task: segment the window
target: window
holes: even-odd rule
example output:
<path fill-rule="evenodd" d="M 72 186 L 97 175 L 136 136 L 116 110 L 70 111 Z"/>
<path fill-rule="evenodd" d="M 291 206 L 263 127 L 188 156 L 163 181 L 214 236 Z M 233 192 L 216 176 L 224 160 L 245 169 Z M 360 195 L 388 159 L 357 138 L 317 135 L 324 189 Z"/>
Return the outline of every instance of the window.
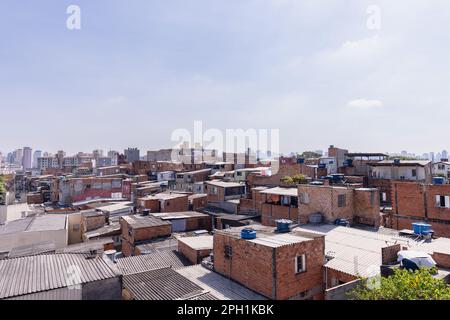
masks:
<path fill-rule="evenodd" d="M 382 192 L 381 195 L 381 202 L 386 202 L 387 200 L 387 196 L 386 192 Z"/>
<path fill-rule="evenodd" d="M 346 205 L 346 195 L 338 195 L 338 207 L 345 207 Z"/>
<path fill-rule="evenodd" d="M 237 172 L 237 176 L 242 176 L 242 172 Z"/>
<path fill-rule="evenodd" d="M 305 192 L 301 192 L 299 195 L 300 203 L 303 204 L 308 204 L 309 202 L 309 197 L 307 193 Z"/>
<path fill-rule="evenodd" d="M 417 172 L 416 169 L 412 169 L 412 177 L 416 177 L 417 176 Z"/>
<path fill-rule="evenodd" d="M 232 247 L 228 245 L 227 244 L 224 248 L 225 258 L 231 258 L 232 256 Z"/>
<path fill-rule="evenodd" d="M 297 274 L 301 273 L 306 272 L 306 255 L 302 254 L 304 255 L 297 256 L 295 259 L 295 273 Z"/>
<path fill-rule="evenodd" d="M 436 207 L 443 208 L 450 208 L 450 196 L 448 196 L 436 195 Z"/>

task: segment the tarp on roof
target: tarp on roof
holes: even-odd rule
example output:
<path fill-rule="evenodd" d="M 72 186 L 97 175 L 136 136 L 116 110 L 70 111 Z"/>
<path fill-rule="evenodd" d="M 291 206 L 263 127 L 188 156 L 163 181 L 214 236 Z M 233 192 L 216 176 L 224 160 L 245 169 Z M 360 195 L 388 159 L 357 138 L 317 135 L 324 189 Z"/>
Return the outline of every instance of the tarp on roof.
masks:
<path fill-rule="evenodd" d="M 403 259 L 407 259 L 412 261 L 420 268 L 431 268 L 436 266 L 436 263 L 432 257 L 428 254 L 424 252 L 409 250 L 398 251 L 398 260 L 400 263 Z"/>

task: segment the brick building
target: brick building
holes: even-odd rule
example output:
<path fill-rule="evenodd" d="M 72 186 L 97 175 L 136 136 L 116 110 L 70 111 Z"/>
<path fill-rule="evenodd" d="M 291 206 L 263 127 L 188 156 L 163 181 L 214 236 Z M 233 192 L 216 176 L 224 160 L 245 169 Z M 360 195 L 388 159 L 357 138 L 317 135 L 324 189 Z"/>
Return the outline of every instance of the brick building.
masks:
<path fill-rule="evenodd" d="M 370 188 L 357 188 L 336 186 L 324 185 L 298 185 L 299 203 L 299 223 L 307 223 L 311 214 L 321 213 L 325 222 L 330 223 L 334 223 L 336 219 L 348 219 L 350 222 L 371 225 L 377 227 L 380 225 L 380 213 L 379 190 Z"/>
<path fill-rule="evenodd" d="M 450 237 L 450 185 L 435 185 L 412 182 L 400 181 L 392 181 L 392 213 L 385 218 L 385 226 L 399 230 L 412 228 L 411 224 L 415 222 L 426 222 L 431 224 L 436 236 L 443 237 Z"/>
<path fill-rule="evenodd" d="M 210 231 L 212 227 L 212 223 L 211 216 L 200 212 L 192 211 L 186 211 L 182 212 L 176 212 L 154 213 L 150 215 L 157 217 L 165 221 L 170 221 L 172 224 L 172 232 L 183 232 L 199 230 L 206 230 Z"/>
<path fill-rule="evenodd" d="M 159 193 L 140 198 L 137 199 L 138 208 L 144 209 L 148 209 L 152 212 L 180 212 L 189 210 L 189 203 L 187 194 L 168 192 L 162 192 L 164 193 Z"/>
<path fill-rule="evenodd" d="M 205 183 L 205 191 L 208 196 L 208 202 L 221 202 L 229 200 L 238 199 L 245 195 L 245 185 L 240 183 L 219 181 L 209 181 Z"/>
<path fill-rule="evenodd" d="M 130 256 L 140 254 L 136 250 L 136 246 L 144 242 L 158 238 L 170 236 L 172 229 L 172 225 L 170 221 L 164 221 L 157 217 L 138 215 L 131 216 L 124 216 L 120 217 L 120 223 L 122 232 L 121 236 L 122 242 L 122 252 L 124 256 Z"/>
<path fill-rule="evenodd" d="M 185 237 L 178 238 L 178 251 L 182 254 L 193 264 L 197 264 L 201 263 L 202 259 L 210 255 L 213 249 L 213 236 L 207 235 L 203 235 L 205 236 Z"/>
<path fill-rule="evenodd" d="M 59 182 L 59 202 L 63 205 L 69 205 L 75 202 L 84 201 L 93 199 L 106 198 L 110 199 L 115 198 L 121 199 L 123 194 L 122 183 L 122 178 L 114 177 L 109 178 L 103 177 L 88 177 L 84 178 L 68 178 L 64 179 Z"/>
<path fill-rule="evenodd" d="M 189 206 L 189 210 L 195 211 L 204 209 L 207 205 L 207 198 L 208 198 L 207 194 L 206 194 L 200 193 L 202 194 L 193 194 L 188 196 Z"/>
<path fill-rule="evenodd" d="M 294 231 L 287 233 L 277 233 L 275 228 L 260 226 L 252 226 L 256 232 L 256 239 L 248 240 L 241 238 L 242 227 L 217 231 L 214 235 L 214 267 L 215 271 L 237 282 L 270 299 L 279 300 L 294 299 L 321 299 L 323 295 L 323 272 L 322 268 L 324 261 L 325 240 L 323 235 Z"/>
<path fill-rule="evenodd" d="M 298 222 L 298 188 L 283 188 L 277 187 L 269 189 L 260 192 L 262 204 L 261 208 L 262 220 L 262 224 L 268 226 L 276 226 L 276 220 L 283 219 L 287 219 Z"/>

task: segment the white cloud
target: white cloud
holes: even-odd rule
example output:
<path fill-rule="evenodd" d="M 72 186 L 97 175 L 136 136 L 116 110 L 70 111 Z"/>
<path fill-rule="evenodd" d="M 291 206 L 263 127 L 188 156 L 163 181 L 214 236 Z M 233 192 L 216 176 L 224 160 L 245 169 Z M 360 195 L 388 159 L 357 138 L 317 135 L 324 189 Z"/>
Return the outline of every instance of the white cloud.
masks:
<path fill-rule="evenodd" d="M 348 102 L 347 107 L 355 109 L 360 109 L 364 110 L 371 109 L 377 109 L 383 107 L 383 102 L 379 100 L 358 99 L 357 99 Z"/>

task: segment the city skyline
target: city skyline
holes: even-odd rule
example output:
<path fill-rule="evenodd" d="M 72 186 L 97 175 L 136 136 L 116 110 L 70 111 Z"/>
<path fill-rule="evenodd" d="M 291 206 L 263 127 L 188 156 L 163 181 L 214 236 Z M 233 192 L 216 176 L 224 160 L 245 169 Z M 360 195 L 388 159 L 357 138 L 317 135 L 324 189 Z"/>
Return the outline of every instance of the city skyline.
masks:
<path fill-rule="evenodd" d="M 0 128 L 3 150 L 12 150 L 25 142 L 45 150 L 58 150 L 67 145 L 70 153 L 85 149 L 93 150 L 108 138 L 111 149 L 121 150 L 130 145 L 145 150 L 171 147 L 170 134 L 178 128 L 190 129 L 195 120 L 202 120 L 207 128 L 227 129 L 280 129 L 280 151 L 286 153 L 299 149 L 313 149 L 327 146 L 329 141 L 356 151 L 372 151 L 420 150 L 420 153 L 445 149 L 445 128 L 436 124 L 450 115 L 447 83 L 450 76 L 442 66 L 450 50 L 445 32 L 450 4 L 443 2 L 428 6 L 422 1 L 410 1 L 406 11 L 404 4 L 378 0 L 374 11 L 369 1 L 350 1 L 344 6 L 321 1 L 302 3 L 290 0 L 270 1 L 230 1 L 226 3 L 136 1 L 125 4 L 119 1 L 80 1 L 76 3 L 81 9 L 81 30 L 68 30 L 66 26 L 68 1 L 29 3 L 2 0 L 0 11 L 9 13 L 0 20 L 0 31 L 4 44 L 0 54 L 0 109 L 5 120 Z M 379 21 L 372 28 L 369 23 L 377 9 Z M 423 117 L 424 111 L 437 116 Z M 21 136 L 13 134 L 19 126 Z"/>

